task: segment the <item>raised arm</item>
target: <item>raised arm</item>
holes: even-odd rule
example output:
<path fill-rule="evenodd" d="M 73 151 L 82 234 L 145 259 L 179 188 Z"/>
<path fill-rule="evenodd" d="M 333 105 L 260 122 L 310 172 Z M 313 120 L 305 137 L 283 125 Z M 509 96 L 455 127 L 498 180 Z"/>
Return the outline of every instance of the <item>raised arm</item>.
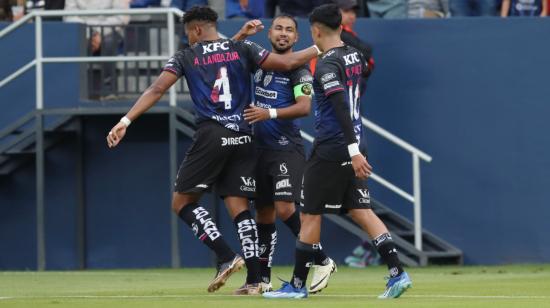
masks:
<path fill-rule="evenodd" d="M 158 101 L 171 86 L 178 80 L 178 76 L 172 73 L 164 71 L 160 75 L 143 93 L 124 117 L 112 128 L 107 137 L 107 143 L 110 148 L 112 148 L 118 145 L 125 135 L 127 127 L 132 122 L 158 102 Z"/>
<path fill-rule="evenodd" d="M 313 58 L 319 55 L 320 53 L 319 49 L 315 46 L 313 46 L 302 50 L 288 54 L 284 55 L 272 53 L 269 54 L 265 60 L 260 66 L 263 69 L 269 71 L 289 71 L 297 68 L 309 62 Z"/>
<path fill-rule="evenodd" d="M 245 23 L 241 29 L 232 37 L 232 40 L 243 40 L 263 30 L 264 26 L 260 20 L 256 19 L 255 20 L 251 20 Z"/>

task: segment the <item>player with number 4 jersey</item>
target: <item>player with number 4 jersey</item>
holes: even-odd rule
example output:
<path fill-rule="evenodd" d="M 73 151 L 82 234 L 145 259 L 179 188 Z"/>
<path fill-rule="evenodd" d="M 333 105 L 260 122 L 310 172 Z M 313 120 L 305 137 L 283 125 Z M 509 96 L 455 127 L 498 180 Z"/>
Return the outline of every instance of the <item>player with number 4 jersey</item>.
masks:
<path fill-rule="evenodd" d="M 248 272 L 245 284 L 234 292 L 240 295 L 253 295 L 261 293 L 258 240 L 256 223 L 248 207 L 248 200 L 255 197 L 255 152 L 250 125 L 244 119 L 242 110 L 251 103 L 251 89 L 249 77 L 254 67 L 259 66 L 265 69 L 288 71 L 301 66 L 318 53 L 318 48 L 312 47 L 287 57 L 274 54 L 249 41 L 241 42 L 220 38 L 217 29 L 217 13 L 208 7 L 193 7 L 185 13 L 183 20 L 184 28 L 190 44 L 172 56 L 157 79 L 142 95 L 126 115 L 112 128 L 107 137 L 108 147 L 115 147 L 124 136 L 130 123 L 155 104 L 170 87 L 181 77 L 185 77 L 189 88 L 196 115 L 197 129 L 177 176 L 172 201 L 173 210 L 192 230 L 198 239 L 215 252 L 218 260 L 217 272 L 207 291 L 212 292 L 222 287 L 230 276 L 246 264 Z M 207 209 L 198 204 L 202 192 L 213 190 L 223 199 L 236 227 L 242 250 L 242 257 L 233 252 L 228 246 Z M 248 29 L 252 34 L 262 29 L 261 23 Z"/>

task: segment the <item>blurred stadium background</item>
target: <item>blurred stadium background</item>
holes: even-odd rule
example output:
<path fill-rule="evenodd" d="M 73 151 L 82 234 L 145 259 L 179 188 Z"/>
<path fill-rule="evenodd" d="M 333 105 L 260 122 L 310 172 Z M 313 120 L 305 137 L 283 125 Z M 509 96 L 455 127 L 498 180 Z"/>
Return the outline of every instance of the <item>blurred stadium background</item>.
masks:
<path fill-rule="evenodd" d="M 101 35 L 120 34 L 112 54 L 98 55 L 90 52 L 91 25 L 51 19 L 60 11 L 31 10 L 17 22 L 0 24 L 0 272 L 0 287 L 22 278 L 9 271 L 209 267 L 215 259 L 170 212 L 170 187 L 194 129 L 190 99 L 183 81 L 150 112 L 135 122 L 123 143 L 114 150 L 107 150 L 105 134 L 160 71 L 165 59 L 182 44 L 181 10 L 165 8 L 120 10 L 129 21 L 122 26 L 100 26 Z M 550 124 L 549 120 L 550 20 L 546 18 L 512 18 L 480 17 L 476 18 L 400 19 L 358 19 L 353 30 L 373 46 L 376 67 L 363 98 L 362 111 L 368 131 L 369 158 L 377 176 L 370 180 L 372 195 L 376 200 L 376 210 L 395 236 L 403 260 L 410 267 L 436 265 L 494 265 L 550 262 L 549 217 Z M 344 217 L 326 217 L 321 238 L 328 253 L 340 264 L 366 236 Z M 233 248 L 239 247 L 232 223 L 219 199 L 206 194 L 201 203 L 210 208 Z M 283 225 L 279 225 L 279 240 L 274 263 L 289 266 L 293 261 L 294 238 Z M 526 302 L 549 302 L 548 284 L 545 289 L 529 288 L 524 292 L 511 285 L 502 292 L 526 296 Z M 501 271 L 536 275 L 534 284 L 548 275 L 547 265 L 505 268 Z M 231 36 L 242 26 L 244 19 L 226 19 L 219 22 L 220 33 Z M 300 18 L 298 50 L 311 44 L 308 21 Z M 426 272 L 434 275 L 464 271 L 484 272 L 480 267 L 427 268 Z M 313 135 L 312 116 L 302 121 L 305 135 Z M 264 31 L 251 39 L 266 47 L 270 45 Z M 435 285 L 420 268 L 412 272 Z M 21 293 L 0 290 L 0 299 Z M 507 296 L 498 292 L 483 294 L 466 292 L 460 294 Z M 177 292 L 177 282 L 173 289 L 158 291 L 165 295 Z M 456 287 L 450 287 L 441 294 L 452 294 Z M 484 275 L 472 275 L 472 282 Z M 370 273 L 383 274 L 374 267 Z M 26 286 L 25 278 L 16 285 Z M 523 279 L 517 285 L 529 285 Z"/>

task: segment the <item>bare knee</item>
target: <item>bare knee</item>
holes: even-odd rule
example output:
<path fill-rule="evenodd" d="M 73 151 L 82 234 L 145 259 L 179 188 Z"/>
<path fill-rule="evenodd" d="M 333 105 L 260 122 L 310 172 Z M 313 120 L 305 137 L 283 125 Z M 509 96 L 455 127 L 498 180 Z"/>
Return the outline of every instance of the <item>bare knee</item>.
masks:
<path fill-rule="evenodd" d="M 256 222 L 260 224 L 271 224 L 275 223 L 276 216 L 275 215 L 275 210 L 273 206 L 262 206 L 256 208 Z"/>
<path fill-rule="evenodd" d="M 248 199 L 244 197 L 228 196 L 224 198 L 225 205 L 232 219 L 234 219 L 241 213 L 249 209 L 248 203 Z"/>
<path fill-rule="evenodd" d="M 277 214 L 277 217 L 283 221 L 286 221 L 289 217 L 293 215 L 296 210 L 295 206 L 293 202 L 275 202 L 275 210 Z"/>

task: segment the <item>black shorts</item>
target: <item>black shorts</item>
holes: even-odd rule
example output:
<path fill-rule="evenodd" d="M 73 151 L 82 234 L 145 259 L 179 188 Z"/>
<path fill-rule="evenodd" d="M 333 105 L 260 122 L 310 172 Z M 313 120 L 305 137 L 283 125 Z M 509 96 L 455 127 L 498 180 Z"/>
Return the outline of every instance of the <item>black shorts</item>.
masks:
<path fill-rule="evenodd" d="M 350 161 L 340 162 L 325 160 L 313 153 L 311 157 L 306 164 L 304 172 L 304 178 L 302 195 L 302 199 L 300 205 L 303 213 L 312 214 L 342 214 L 351 209 L 370 209 L 371 205 L 370 194 L 365 181 L 356 178 Z"/>
<path fill-rule="evenodd" d="M 298 151 L 278 151 L 274 150 L 260 149 L 258 152 L 258 161 L 256 175 L 257 198 L 255 203 L 256 207 L 269 206 L 273 205 L 275 201 L 299 202 L 302 180 L 303 169 L 305 164 L 305 159 L 303 154 Z"/>
<path fill-rule="evenodd" d="M 175 191 L 182 193 L 200 192 L 214 190 L 220 197 L 231 196 L 238 196 L 250 198 L 255 198 L 255 179 L 256 149 L 251 136 L 230 130 L 211 120 L 200 124 L 193 138 L 193 142 L 188 150 L 179 170 L 175 184 Z"/>

